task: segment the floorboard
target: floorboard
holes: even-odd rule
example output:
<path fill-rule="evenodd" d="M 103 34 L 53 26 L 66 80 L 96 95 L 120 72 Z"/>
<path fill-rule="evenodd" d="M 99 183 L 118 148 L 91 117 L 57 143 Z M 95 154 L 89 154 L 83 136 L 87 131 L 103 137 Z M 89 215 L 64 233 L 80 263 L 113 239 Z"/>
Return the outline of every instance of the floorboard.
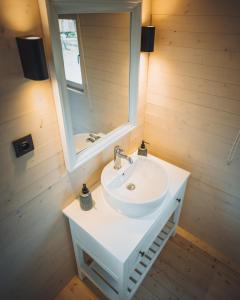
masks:
<path fill-rule="evenodd" d="M 240 300 L 240 274 L 232 269 L 228 266 L 193 243 L 178 234 L 175 237 L 170 239 L 135 295 L 133 300 L 155 300 L 159 299 L 164 300 L 228 300 L 226 299 L 236 300 Z M 100 291 L 87 279 L 81 281 L 76 275 L 69 283 L 57 296 L 54 300 L 107 300 Z"/>

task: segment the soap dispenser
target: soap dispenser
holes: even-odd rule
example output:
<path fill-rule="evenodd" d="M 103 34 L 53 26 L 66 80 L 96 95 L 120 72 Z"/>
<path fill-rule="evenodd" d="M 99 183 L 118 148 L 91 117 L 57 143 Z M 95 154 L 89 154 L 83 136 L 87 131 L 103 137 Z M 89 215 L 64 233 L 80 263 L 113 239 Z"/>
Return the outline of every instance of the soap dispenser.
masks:
<path fill-rule="evenodd" d="M 86 184 L 83 184 L 82 191 L 80 197 L 80 208 L 81 206 L 82 210 L 87 211 L 91 209 L 93 205 L 93 202 L 91 194 Z"/>
<path fill-rule="evenodd" d="M 138 155 L 143 156 L 147 156 L 147 149 L 145 143 L 146 143 L 143 139 L 142 142 L 138 149 Z"/>

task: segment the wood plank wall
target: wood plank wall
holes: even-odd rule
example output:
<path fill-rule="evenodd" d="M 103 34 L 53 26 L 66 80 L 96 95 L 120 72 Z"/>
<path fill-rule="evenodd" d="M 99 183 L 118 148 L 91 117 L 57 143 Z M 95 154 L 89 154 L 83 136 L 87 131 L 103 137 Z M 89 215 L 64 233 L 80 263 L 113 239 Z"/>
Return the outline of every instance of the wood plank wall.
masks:
<path fill-rule="evenodd" d="M 110 147 L 71 174 L 66 171 L 61 144 L 50 80 L 39 82 L 35 82 L 24 79 L 16 46 L 15 37 L 23 35 L 42 35 L 40 15 L 37 0 L 0 0 L 0 7 L 0 254 L 0 299 L 9 300 L 15 299 L 24 300 L 43 300 L 53 299 L 57 292 L 64 287 L 76 271 L 68 225 L 62 214 L 61 210 L 79 193 L 82 183 L 86 182 L 91 186 L 99 180 L 103 166 L 112 159 L 114 145 Z M 133 132 L 118 142 L 128 151 L 136 150 L 142 136 L 144 100 L 147 71 L 147 57 L 141 60 L 139 108 L 139 127 Z M 16 160 L 11 144 L 13 140 L 23 136 L 32 132 L 35 148 L 34 152 Z"/>
<path fill-rule="evenodd" d="M 192 173 L 180 222 L 181 226 L 219 250 L 239 262 L 240 238 L 240 149 L 236 152 L 236 156 L 231 165 L 226 164 L 228 153 L 240 127 L 240 3 L 236 0 L 152 0 L 152 24 L 156 26 L 156 36 L 155 51 L 150 56 L 148 78 L 147 102 L 145 116 L 145 139 L 151 143 L 150 150 L 155 154 L 179 166 L 187 169 Z"/>

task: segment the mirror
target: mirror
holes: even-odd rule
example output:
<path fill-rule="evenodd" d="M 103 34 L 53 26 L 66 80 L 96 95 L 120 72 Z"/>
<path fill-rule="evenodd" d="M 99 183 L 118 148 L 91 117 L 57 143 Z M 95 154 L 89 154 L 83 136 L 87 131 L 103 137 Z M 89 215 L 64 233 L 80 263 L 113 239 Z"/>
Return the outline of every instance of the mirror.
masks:
<path fill-rule="evenodd" d="M 94 1 L 70 0 L 59 0 L 49 1 L 45 0 L 45 6 L 39 2 L 43 23 L 47 16 L 48 26 L 44 26 L 46 36 L 50 36 L 50 46 L 53 57 L 53 64 L 50 71 L 51 77 L 57 79 L 52 81 L 65 159 L 68 170 L 71 171 L 129 132 L 136 127 L 137 109 L 138 72 L 140 53 L 141 15 L 141 0 L 118 1 L 114 0 L 102 1 Z"/>
<path fill-rule="evenodd" d="M 130 13 L 87 13 L 85 14 L 63 15 L 58 15 L 59 30 L 64 67 L 68 98 L 68 102 L 70 109 L 72 130 L 76 154 L 91 146 L 112 131 L 128 122 L 129 98 L 129 84 L 130 30 Z"/>

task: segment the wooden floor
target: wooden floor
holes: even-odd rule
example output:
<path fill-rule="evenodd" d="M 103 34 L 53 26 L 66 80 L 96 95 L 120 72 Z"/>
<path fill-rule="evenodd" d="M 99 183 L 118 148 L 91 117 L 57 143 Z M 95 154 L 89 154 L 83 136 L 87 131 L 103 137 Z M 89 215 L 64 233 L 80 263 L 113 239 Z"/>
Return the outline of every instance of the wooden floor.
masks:
<path fill-rule="evenodd" d="M 189 241 L 177 234 L 174 238 L 170 239 L 140 287 L 134 297 L 135 300 L 153 300 L 157 299 L 166 300 L 191 300 L 195 299 L 204 300 L 240 300 L 240 274 L 230 268 Z M 58 295 L 54 300 L 81 300 L 106 299 L 86 278 L 82 283 L 76 275 L 70 282 Z"/>

